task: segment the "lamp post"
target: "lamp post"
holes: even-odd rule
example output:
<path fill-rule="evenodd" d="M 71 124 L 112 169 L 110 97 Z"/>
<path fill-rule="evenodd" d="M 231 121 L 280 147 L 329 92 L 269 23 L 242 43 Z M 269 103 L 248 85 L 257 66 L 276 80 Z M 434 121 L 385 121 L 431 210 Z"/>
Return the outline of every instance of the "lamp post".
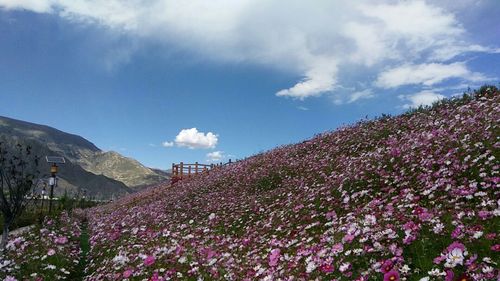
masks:
<path fill-rule="evenodd" d="M 46 156 L 46 159 L 47 163 L 51 163 L 52 164 L 50 168 L 51 177 L 49 179 L 50 190 L 49 203 L 49 214 L 51 214 L 52 208 L 53 193 L 54 187 L 57 187 L 57 179 L 56 175 L 58 171 L 58 167 L 57 164 L 62 164 L 66 163 L 64 157 L 54 156 Z"/>
<path fill-rule="evenodd" d="M 47 185 L 45 181 L 43 184 L 43 187 L 41 193 L 41 212 L 43 215 L 43 210 L 45 198 L 46 192 L 46 185 Z"/>
<path fill-rule="evenodd" d="M 54 162 L 50 168 L 51 176 L 49 180 L 50 187 L 49 208 L 49 214 L 53 213 L 52 212 L 52 211 L 53 191 L 55 186 L 57 186 L 57 179 L 56 175 L 58 170 L 58 167 Z"/>

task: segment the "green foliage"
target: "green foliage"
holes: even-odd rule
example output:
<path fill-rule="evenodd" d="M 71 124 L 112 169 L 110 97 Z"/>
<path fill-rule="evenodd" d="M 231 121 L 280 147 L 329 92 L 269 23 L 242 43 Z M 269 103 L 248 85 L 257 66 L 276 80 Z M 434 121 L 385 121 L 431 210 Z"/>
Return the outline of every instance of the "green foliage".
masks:
<path fill-rule="evenodd" d="M 257 192 L 268 191 L 278 188 L 281 184 L 282 183 L 282 179 L 279 173 L 275 172 L 270 172 L 270 174 L 264 177 L 261 177 L 257 182 L 255 186 L 256 186 L 256 190 Z"/>

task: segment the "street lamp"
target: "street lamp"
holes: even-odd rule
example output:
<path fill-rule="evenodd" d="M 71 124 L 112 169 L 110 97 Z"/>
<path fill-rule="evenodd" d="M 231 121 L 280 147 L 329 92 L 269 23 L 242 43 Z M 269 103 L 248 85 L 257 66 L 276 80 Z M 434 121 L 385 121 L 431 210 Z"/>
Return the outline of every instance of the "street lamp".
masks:
<path fill-rule="evenodd" d="M 47 163 L 51 163 L 52 164 L 50 168 L 51 177 L 49 179 L 49 184 L 51 188 L 50 190 L 49 205 L 49 214 L 51 214 L 53 197 L 53 191 L 55 186 L 57 186 L 57 179 L 56 175 L 58 171 L 58 167 L 57 164 L 62 164 L 66 163 L 64 157 L 54 156 L 46 156 L 46 159 Z"/>

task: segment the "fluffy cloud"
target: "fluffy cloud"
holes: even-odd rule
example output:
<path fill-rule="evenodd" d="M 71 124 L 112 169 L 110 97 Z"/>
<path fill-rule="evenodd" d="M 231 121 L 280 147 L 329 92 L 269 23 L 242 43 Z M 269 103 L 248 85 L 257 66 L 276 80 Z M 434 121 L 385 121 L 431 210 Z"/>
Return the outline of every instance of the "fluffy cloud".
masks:
<path fill-rule="evenodd" d="M 403 108 L 415 108 L 421 106 L 427 106 L 431 105 L 435 102 L 445 98 L 445 96 L 431 91 L 422 91 L 412 95 L 405 95 L 399 96 L 401 100 L 402 99 L 410 103 L 408 103 L 403 105 Z"/>
<path fill-rule="evenodd" d="M 267 65 L 300 77 L 296 83 L 276 92 L 276 96 L 302 99 L 322 95 L 336 90 L 344 83 L 341 79 L 344 68 L 377 69 L 384 65 L 389 65 L 403 77 L 393 82 L 386 74 L 380 74 L 378 82 L 384 87 L 396 87 L 405 83 L 436 83 L 448 77 L 433 79 L 420 73 L 404 72 L 410 66 L 438 66 L 450 59 L 467 52 L 498 52 L 496 48 L 485 47 L 467 42 L 466 31 L 454 14 L 449 10 L 455 6 L 454 1 L 446 0 L 427 1 L 421 0 L 398 1 L 386 0 L 361 0 L 357 1 L 329 0 L 308 1 L 304 0 L 281 1 L 275 0 L 192 0 L 188 1 L 170 0 L 92 0 L 0 0 L 0 6 L 9 9 L 27 9 L 36 12 L 52 13 L 74 22 L 103 26 L 116 33 L 155 41 L 190 51 L 204 58 L 212 59 L 218 62 L 249 63 Z M 447 70 L 456 71 L 453 77 L 465 78 L 471 72 L 464 63 L 448 64 Z M 369 80 L 368 76 L 357 80 Z M 468 5 L 463 5 L 463 9 L 467 9 Z"/>
<path fill-rule="evenodd" d="M 173 142 L 166 141 L 162 143 L 162 146 L 165 147 L 172 147 L 174 146 L 174 142 Z"/>
<path fill-rule="evenodd" d="M 209 162 L 220 162 L 224 157 L 224 155 L 222 151 L 212 151 L 214 152 L 207 153 L 207 155 L 206 156 Z"/>
<path fill-rule="evenodd" d="M 485 76 L 479 73 L 474 73 L 468 70 L 464 62 L 457 62 L 450 64 L 445 64 L 435 63 L 415 65 L 405 65 L 390 69 L 380 73 L 376 81 L 376 85 L 383 88 L 393 88 L 405 85 L 420 84 L 428 86 L 438 83 L 451 78 L 461 78 L 470 81 L 483 81 L 488 79 Z"/>
<path fill-rule="evenodd" d="M 175 139 L 175 144 L 180 147 L 186 147 L 192 149 L 204 149 L 215 148 L 217 144 L 218 140 L 218 136 L 211 132 L 206 133 L 200 132 L 195 128 L 189 129 L 184 129 L 179 132 Z M 170 144 L 169 141 L 165 143 Z"/>

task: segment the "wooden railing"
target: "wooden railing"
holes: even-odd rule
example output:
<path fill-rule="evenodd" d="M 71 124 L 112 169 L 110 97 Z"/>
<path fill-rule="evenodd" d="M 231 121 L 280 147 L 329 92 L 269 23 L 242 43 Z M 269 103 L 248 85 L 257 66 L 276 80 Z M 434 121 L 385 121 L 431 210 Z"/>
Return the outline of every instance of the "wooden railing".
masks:
<path fill-rule="evenodd" d="M 173 184 L 184 178 L 189 178 L 189 177 L 203 173 L 207 173 L 210 170 L 227 165 L 234 163 L 229 158 L 229 162 L 225 163 L 209 164 L 201 164 L 197 162 L 193 164 L 189 164 L 181 162 L 178 164 L 173 163 L 172 168 L 171 183 Z"/>

